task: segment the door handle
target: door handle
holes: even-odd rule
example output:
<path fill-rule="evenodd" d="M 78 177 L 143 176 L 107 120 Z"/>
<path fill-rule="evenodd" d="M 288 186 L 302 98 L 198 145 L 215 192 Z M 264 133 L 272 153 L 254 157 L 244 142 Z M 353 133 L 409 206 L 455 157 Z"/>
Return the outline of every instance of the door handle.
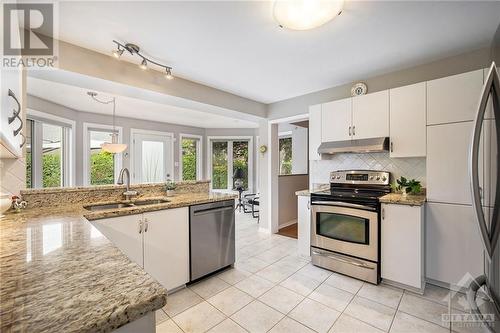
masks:
<path fill-rule="evenodd" d="M 394 150 L 393 151 L 393 146 L 394 146 L 392 141 L 391 140 L 390 147 L 390 151 L 393 152 Z"/>
<path fill-rule="evenodd" d="M 142 232 L 143 227 L 143 223 L 142 219 L 138 221 L 138 228 L 139 226 L 138 231 L 140 235 Z"/>
<path fill-rule="evenodd" d="M 386 219 L 385 218 L 385 208 L 382 208 L 381 213 L 382 220 Z"/>
<path fill-rule="evenodd" d="M 144 228 L 144 232 L 147 232 L 148 231 L 149 223 L 148 219 L 146 218 L 144 221 L 145 226 Z"/>
<path fill-rule="evenodd" d="M 324 257 L 348 264 L 367 269 L 369 269 L 373 270 L 375 268 L 353 259 L 346 259 L 337 255 L 329 254 L 312 250 L 312 254 Z"/>
<path fill-rule="evenodd" d="M 355 136 L 355 126 L 353 126 L 352 129 L 352 135 Z"/>
<path fill-rule="evenodd" d="M 484 86 L 482 92 L 473 128 L 471 144 L 470 143 L 469 174 L 471 182 L 472 202 L 472 206 L 476 213 L 477 224 L 478 223 L 483 244 L 490 260 L 491 260 L 499 238 L 500 232 L 500 226 L 498 208 L 494 209 L 494 215 L 491 221 L 491 226 L 489 231 L 482 207 L 481 198 L 481 190 L 479 184 L 479 153 L 481 134 L 488 98 L 491 94 L 497 126 L 499 124 L 500 110 L 500 80 L 494 61 L 491 66 Z M 495 206 L 497 208 L 500 203 L 500 197 L 497 195 L 500 190 L 500 185 L 497 185 L 497 192 Z M 500 146 L 497 147 L 500 151 Z"/>
<path fill-rule="evenodd" d="M 311 204 L 330 206 L 342 207 L 363 209 L 374 211 L 376 210 L 376 208 L 364 205 L 349 203 L 345 202 L 327 201 L 315 201 Z"/>
<path fill-rule="evenodd" d="M 349 136 L 352 136 L 351 127 L 350 125 L 349 128 Z"/>

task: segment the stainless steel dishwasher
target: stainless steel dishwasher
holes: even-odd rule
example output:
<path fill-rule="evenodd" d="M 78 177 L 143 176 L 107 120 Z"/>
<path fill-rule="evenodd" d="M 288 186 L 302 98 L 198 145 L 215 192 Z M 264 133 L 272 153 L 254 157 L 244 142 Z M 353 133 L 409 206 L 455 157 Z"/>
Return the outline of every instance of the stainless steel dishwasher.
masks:
<path fill-rule="evenodd" d="M 206 204 L 196 205 L 190 207 L 190 281 L 194 281 L 209 274 L 235 263 L 235 227 L 234 200 L 224 201 Z"/>

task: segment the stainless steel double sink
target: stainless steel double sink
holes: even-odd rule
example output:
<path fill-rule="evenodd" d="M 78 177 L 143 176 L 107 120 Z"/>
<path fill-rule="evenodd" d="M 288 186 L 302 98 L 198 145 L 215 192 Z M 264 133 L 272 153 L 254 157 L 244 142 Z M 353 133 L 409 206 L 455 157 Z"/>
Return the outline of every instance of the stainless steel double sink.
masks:
<path fill-rule="evenodd" d="M 167 199 L 146 199 L 144 200 L 138 200 L 131 202 L 115 202 L 111 203 L 103 204 L 88 205 L 84 206 L 85 209 L 91 211 L 97 211 L 113 209 L 127 208 L 131 207 L 151 205 L 171 202 Z"/>

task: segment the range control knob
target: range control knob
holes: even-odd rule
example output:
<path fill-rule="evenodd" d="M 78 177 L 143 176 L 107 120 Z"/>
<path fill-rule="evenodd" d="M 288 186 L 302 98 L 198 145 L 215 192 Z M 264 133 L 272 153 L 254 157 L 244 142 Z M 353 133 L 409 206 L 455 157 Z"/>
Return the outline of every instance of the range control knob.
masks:
<path fill-rule="evenodd" d="M 378 182 L 380 180 L 380 176 L 377 176 L 376 179 Z"/>
<path fill-rule="evenodd" d="M 369 179 L 372 180 L 375 178 L 372 176 L 370 176 Z"/>
<path fill-rule="evenodd" d="M 338 176 L 335 178 L 340 179 L 341 178 L 340 175 L 336 175 Z"/>
<path fill-rule="evenodd" d="M 387 180 L 386 176 L 383 176 L 382 178 L 382 182 L 383 180 L 384 182 Z"/>

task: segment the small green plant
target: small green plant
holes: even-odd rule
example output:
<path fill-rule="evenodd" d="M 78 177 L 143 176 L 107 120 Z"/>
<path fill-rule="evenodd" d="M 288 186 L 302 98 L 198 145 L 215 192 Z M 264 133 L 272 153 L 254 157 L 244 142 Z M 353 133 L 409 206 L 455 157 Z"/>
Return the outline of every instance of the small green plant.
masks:
<path fill-rule="evenodd" d="M 400 179 L 397 179 L 396 182 L 391 185 L 392 189 L 395 191 L 410 194 L 420 194 L 422 189 L 422 187 L 421 182 L 414 179 L 408 180 L 405 177 L 401 176 Z"/>
<path fill-rule="evenodd" d="M 168 191 L 172 191 L 176 189 L 177 185 L 174 181 L 168 180 L 167 181 L 165 185 L 165 189 Z"/>

